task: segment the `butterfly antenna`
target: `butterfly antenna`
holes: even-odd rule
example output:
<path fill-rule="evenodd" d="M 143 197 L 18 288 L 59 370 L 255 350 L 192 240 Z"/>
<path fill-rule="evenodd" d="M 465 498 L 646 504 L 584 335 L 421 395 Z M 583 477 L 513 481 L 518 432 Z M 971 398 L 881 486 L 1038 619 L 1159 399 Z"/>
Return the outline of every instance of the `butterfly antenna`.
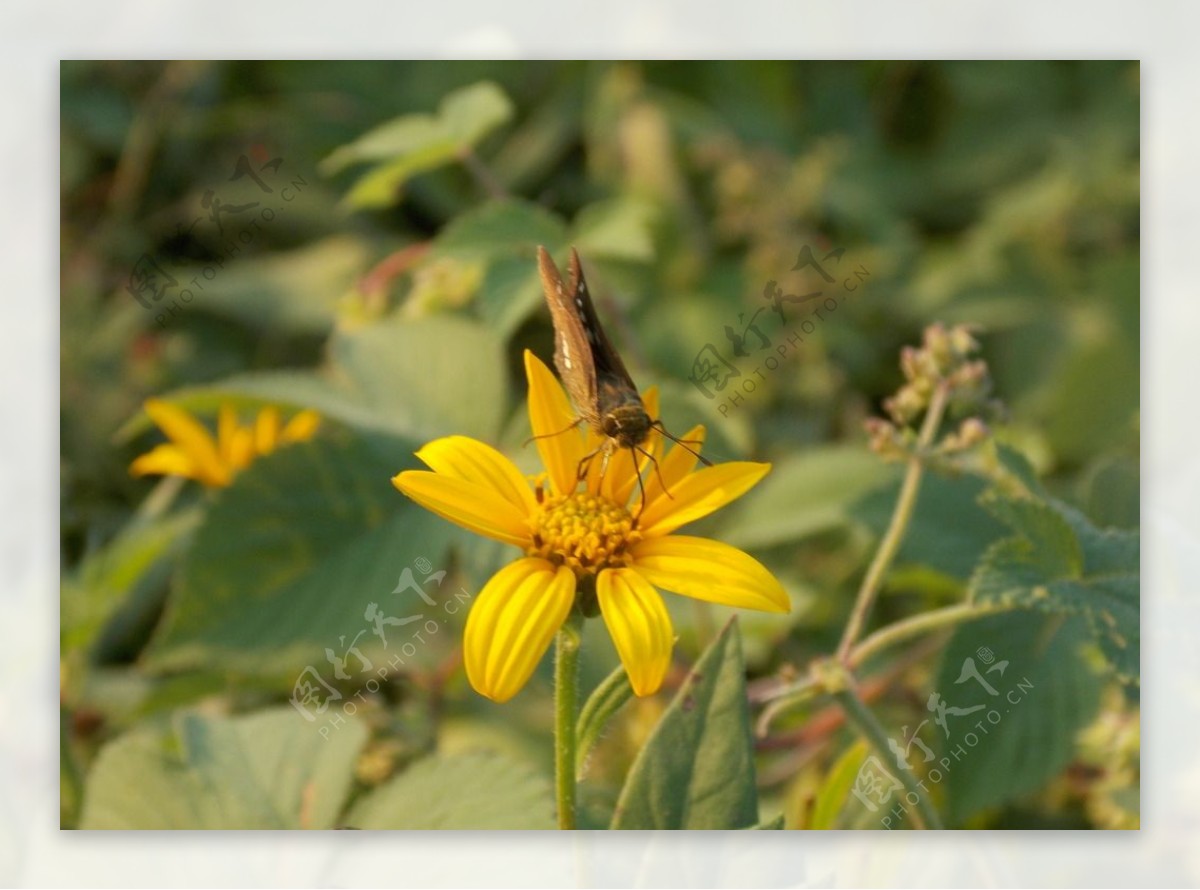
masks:
<path fill-rule="evenodd" d="M 698 450 L 694 449 L 690 446 L 703 444 L 702 440 L 690 439 L 680 439 L 668 431 L 659 419 L 651 423 L 651 427 L 656 429 L 668 438 L 686 450 L 700 462 L 704 465 L 709 467 L 713 466 L 712 461 L 702 455 Z"/>

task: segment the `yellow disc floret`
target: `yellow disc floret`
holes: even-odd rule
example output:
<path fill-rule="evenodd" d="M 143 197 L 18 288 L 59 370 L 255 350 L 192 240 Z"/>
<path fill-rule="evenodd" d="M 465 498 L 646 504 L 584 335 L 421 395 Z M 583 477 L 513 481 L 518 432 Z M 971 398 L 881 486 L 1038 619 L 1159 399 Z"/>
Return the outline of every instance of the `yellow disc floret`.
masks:
<path fill-rule="evenodd" d="M 625 508 L 605 498 L 584 491 L 565 496 L 558 496 L 548 500 L 534 519 L 533 542 L 527 553 L 570 568 L 580 577 L 596 573 L 606 567 L 630 565 L 628 547 L 641 538 L 640 532 L 634 529 L 633 517 Z"/>

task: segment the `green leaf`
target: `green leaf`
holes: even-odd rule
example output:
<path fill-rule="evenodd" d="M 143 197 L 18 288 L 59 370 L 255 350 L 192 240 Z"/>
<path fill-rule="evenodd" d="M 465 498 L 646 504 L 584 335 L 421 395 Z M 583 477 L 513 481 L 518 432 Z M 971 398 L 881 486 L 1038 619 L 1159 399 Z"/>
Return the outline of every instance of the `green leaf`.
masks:
<path fill-rule="evenodd" d="M 402 773 L 362 797 L 352 808 L 345 821 L 350 827 L 364 829 L 549 829 L 555 828 L 553 795 L 549 781 L 523 763 L 493 752 L 473 752 L 464 754 L 429 757 L 415 763 Z"/>
<path fill-rule="evenodd" d="M 853 522 L 851 507 L 862 497 L 894 476 L 894 470 L 857 445 L 812 449 L 801 455 L 780 461 L 760 484 L 733 508 L 723 526 L 727 542 L 743 548 L 766 547 L 788 542 Z"/>
<path fill-rule="evenodd" d="M 1085 504 L 1089 517 L 1100 527 L 1133 528 L 1140 524 L 1140 468 L 1136 459 L 1121 457 L 1103 459 L 1089 469 L 1085 484 Z"/>
<path fill-rule="evenodd" d="M 514 113 L 513 104 L 501 88 L 493 82 L 484 81 L 450 92 L 440 104 L 439 116 L 447 132 L 456 143 L 463 146 L 474 146 L 488 134 L 509 121 Z"/>
<path fill-rule="evenodd" d="M 499 336 L 506 339 L 512 335 L 520 325 L 542 305 L 543 293 L 535 262 L 524 256 L 499 257 L 489 264 L 477 297 L 478 312 L 483 321 Z"/>
<path fill-rule="evenodd" d="M 929 722 L 940 743 L 939 761 L 926 770 L 926 782 L 933 780 L 932 767 L 939 766 L 946 782 L 948 817 L 957 824 L 985 808 L 993 807 L 1040 788 L 1067 766 L 1075 752 L 1075 735 L 1088 724 L 1097 710 L 1102 681 L 1089 667 L 1080 650 L 1089 638 L 1085 623 L 1077 617 L 1043 615 L 1035 612 L 1017 612 L 983 618 L 959 629 L 946 648 L 933 693 L 944 705 L 962 710 L 980 708 L 967 715 L 945 714 L 946 729 Z M 966 666 L 969 658 L 977 674 L 997 693 L 993 696 Z M 917 765 L 923 758 L 915 747 L 908 756 Z M 1009 662 L 1002 671 L 995 668 L 1003 661 Z"/>
<path fill-rule="evenodd" d="M 644 263 L 652 261 L 655 256 L 653 229 L 657 216 L 657 208 L 651 202 L 627 196 L 607 200 L 589 205 L 580 211 L 574 222 L 572 240 L 585 259 L 605 259 Z"/>
<path fill-rule="evenodd" d="M 542 301 L 542 293 L 536 259 L 536 250 L 539 244 L 557 256 L 567 245 L 567 229 L 562 220 L 535 204 L 515 199 L 489 201 L 478 209 L 463 214 L 445 228 L 435 241 L 430 259 L 451 258 L 466 262 L 483 262 L 487 267 L 477 298 L 479 313 L 488 328 L 501 338 L 507 338 Z"/>
<path fill-rule="evenodd" d="M 513 107 L 504 92 L 494 83 L 485 81 L 449 93 L 441 103 L 436 116 L 420 113 L 403 115 L 375 128 L 348 145 L 341 146 L 321 163 L 322 172 L 332 174 L 356 163 L 385 160 L 419 151 L 428 146 L 444 142 L 454 145 L 474 145 L 494 128 L 502 125 L 511 118 Z"/>
<path fill-rule="evenodd" d="M 203 290 L 192 287 L 195 296 L 190 306 L 240 319 L 260 329 L 323 334 L 333 328 L 339 303 L 369 266 L 371 254 L 366 244 L 358 238 L 339 234 L 289 251 L 278 251 L 269 255 L 234 261 L 219 269 L 211 282 L 205 281 L 197 267 L 196 276 L 204 286 Z"/>
<path fill-rule="evenodd" d="M 351 717 L 327 738 L 290 707 L 235 718 L 209 717 L 188 713 L 177 715 L 168 728 L 140 728 L 114 740 L 99 753 L 86 785 L 81 827 L 87 829 L 332 829 L 352 784 L 355 759 L 368 734 L 363 724 Z"/>
<path fill-rule="evenodd" d="M 759 822 L 753 748 L 737 619 L 732 619 L 699 659 L 633 763 L 615 809 L 613 829 L 734 829 L 751 827 Z"/>
<path fill-rule="evenodd" d="M 842 754 L 833 765 L 817 793 L 812 816 L 808 827 L 814 830 L 830 830 L 836 828 L 838 817 L 843 809 L 865 760 L 870 752 L 867 741 L 860 739 Z"/>
<path fill-rule="evenodd" d="M 321 162 L 320 169 L 323 174 L 332 175 L 358 163 L 390 160 L 419 153 L 433 146 L 439 148 L 451 143 L 440 123 L 432 114 L 412 113 L 393 119 L 367 132 L 351 143 L 339 147 Z"/>
<path fill-rule="evenodd" d="M 544 244 L 553 254 L 566 243 L 566 227 L 560 218 L 536 204 L 517 199 L 491 200 L 478 208 L 463 214 L 446 226 L 436 239 L 431 253 L 435 256 L 447 256 L 465 259 L 490 259 L 519 253 L 528 259 L 532 273 L 537 274 L 536 247 Z"/>
<path fill-rule="evenodd" d="M 404 115 L 380 126 L 347 145 L 338 148 L 321 163 L 322 173 L 334 174 L 355 163 L 382 161 L 352 187 L 345 200 L 348 206 L 363 208 L 388 206 L 395 201 L 403 184 L 415 175 L 456 161 L 490 133 L 510 120 L 514 110 L 511 101 L 496 84 L 485 81 L 449 93 L 441 102 L 436 115 L 420 114 Z"/>
<path fill-rule="evenodd" d="M 411 321 L 394 317 L 370 326 L 336 333 L 330 345 L 331 365 L 319 372 L 269 372 L 239 375 L 212 386 L 182 389 L 160 397 L 197 414 L 215 416 L 220 405 L 228 401 L 240 410 L 253 410 L 272 403 L 290 411 L 311 407 L 326 417 L 363 430 L 422 442 L 442 435 L 458 434 L 494 440 L 506 411 L 508 392 L 501 342 L 483 324 L 451 316 L 435 316 Z M 149 428 L 150 422 L 143 410 L 118 431 L 118 438 L 128 438 Z"/>
<path fill-rule="evenodd" d="M 1057 501 L 1007 497 L 991 491 L 981 502 L 995 516 L 1018 534 L 997 542 L 986 552 L 970 582 L 970 596 L 977 602 L 1080 615 L 1120 680 L 1136 683 L 1140 674 L 1140 537 L 1137 531 L 1098 530 L 1078 511 Z"/>
<path fill-rule="evenodd" d="M 957 579 L 955 594 L 959 592 L 990 544 L 1005 533 L 1005 527 L 979 505 L 978 498 L 985 485 L 980 480 L 966 475 L 950 478 L 929 474 L 922 481 L 912 518 L 896 560 L 901 569 L 921 567 L 934 570 L 947 578 Z M 854 506 L 852 514 L 881 537 L 889 522 L 899 493 L 897 484 L 886 486 L 869 494 Z M 888 590 L 896 590 L 896 582 L 904 582 L 912 579 L 889 577 Z M 927 591 L 943 586 L 935 582 Z"/>
<path fill-rule="evenodd" d="M 493 441 L 506 411 L 508 392 L 502 346 L 496 335 L 481 324 L 450 316 L 437 316 L 411 321 L 396 318 L 335 336 L 330 348 L 335 371 L 349 379 L 353 407 L 342 416 L 395 435 L 406 436 L 420 441 L 453 433 Z M 338 406 L 326 402 L 315 407 L 338 412 Z"/>
<path fill-rule="evenodd" d="M 1003 442 L 996 442 L 995 447 L 996 457 L 1001 468 L 1009 474 L 1029 493 L 1039 497 L 1044 495 L 1044 489 L 1035 469 L 1027 457 L 1019 450 Z"/>
<path fill-rule="evenodd" d="M 61 640 L 64 650 L 90 647 L 106 624 L 136 601 L 151 597 L 153 590 L 166 582 L 173 558 L 185 547 L 202 516 L 202 510 L 190 508 L 157 520 L 132 524 L 108 545 L 86 559 L 76 574 L 64 578 L 61 594 Z"/>
<path fill-rule="evenodd" d="M 410 460 L 411 447 L 397 442 L 391 459 L 359 440 L 339 441 L 326 438 L 286 447 L 254 463 L 218 493 L 183 562 L 169 608 L 165 630 L 147 652 L 147 665 L 154 669 L 217 668 L 227 672 L 293 674 L 314 663 L 330 674 L 322 654 L 327 648 L 342 653 L 355 639 L 370 661 L 383 654 L 365 616 L 369 602 L 377 603 L 385 614 L 406 616 L 421 612 L 431 620 L 446 621 L 440 609 L 390 595 L 402 571 L 423 557 L 435 566 L 442 564 L 452 526 L 406 500 L 390 483 L 390 477 Z M 351 654 L 349 670 L 359 667 Z"/>

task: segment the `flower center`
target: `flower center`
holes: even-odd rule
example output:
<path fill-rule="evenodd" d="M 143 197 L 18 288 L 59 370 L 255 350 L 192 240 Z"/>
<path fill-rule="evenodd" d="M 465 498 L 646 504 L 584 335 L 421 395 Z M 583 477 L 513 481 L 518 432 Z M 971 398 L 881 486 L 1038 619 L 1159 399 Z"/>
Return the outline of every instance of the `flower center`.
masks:
<path fill-rule="evenodd" d="M 594 494 L 580 492 L 550 499 L 535 520 L 533 544 L 526 553 L 571 568 L 578 577 L 596 573 L 604 567 L 628 565 L 631 561 L 626 549 L 642 537 L 633 527 L 633 518 L 625 508 Z"/>

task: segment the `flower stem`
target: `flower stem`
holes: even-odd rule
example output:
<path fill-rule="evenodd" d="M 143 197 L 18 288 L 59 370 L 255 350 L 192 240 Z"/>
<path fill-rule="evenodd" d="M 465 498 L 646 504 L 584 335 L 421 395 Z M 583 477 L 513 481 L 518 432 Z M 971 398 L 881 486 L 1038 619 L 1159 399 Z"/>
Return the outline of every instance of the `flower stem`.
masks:
<path fill-rule="evenodd" d="M 558 828 L 565 830 L 576 829 L 576 720 L 578 689 L 578 655 L 581 643 L 582 614 L 574 610 L 559 631 L 556 638 L 555 683 L 555 776 Z"/>
<path fill-rule="evenodd" d="M 891 757 L 886 732 L 870 710 L 851 688 L 835 692 L 834 696 L 845 712 L 848 720 L 867 741 L 881 759 L 887 760 Z M 942 830 L 943 826 L 936 810 L 922 792 L 913 773 L 907 769 L 896 769 L 897 777 L 908 793 L 915 795 L 917 800 L 914 820 L 923 828 Z"/>
<path fill-rule="evenodd" d="M 884 577 L 901 545 L 915 506 L 922 476 L 924 453 L 936 434 L 946 407 L 949 393 L 948 387 L 944 382 L 935 389 L 925 416 L 914 451 L 908 462 L 900 493 L 887 530 L 863 580 L 837 652 L 838 660 L 847 664 L 853 646 L 865 624 Z"/>

